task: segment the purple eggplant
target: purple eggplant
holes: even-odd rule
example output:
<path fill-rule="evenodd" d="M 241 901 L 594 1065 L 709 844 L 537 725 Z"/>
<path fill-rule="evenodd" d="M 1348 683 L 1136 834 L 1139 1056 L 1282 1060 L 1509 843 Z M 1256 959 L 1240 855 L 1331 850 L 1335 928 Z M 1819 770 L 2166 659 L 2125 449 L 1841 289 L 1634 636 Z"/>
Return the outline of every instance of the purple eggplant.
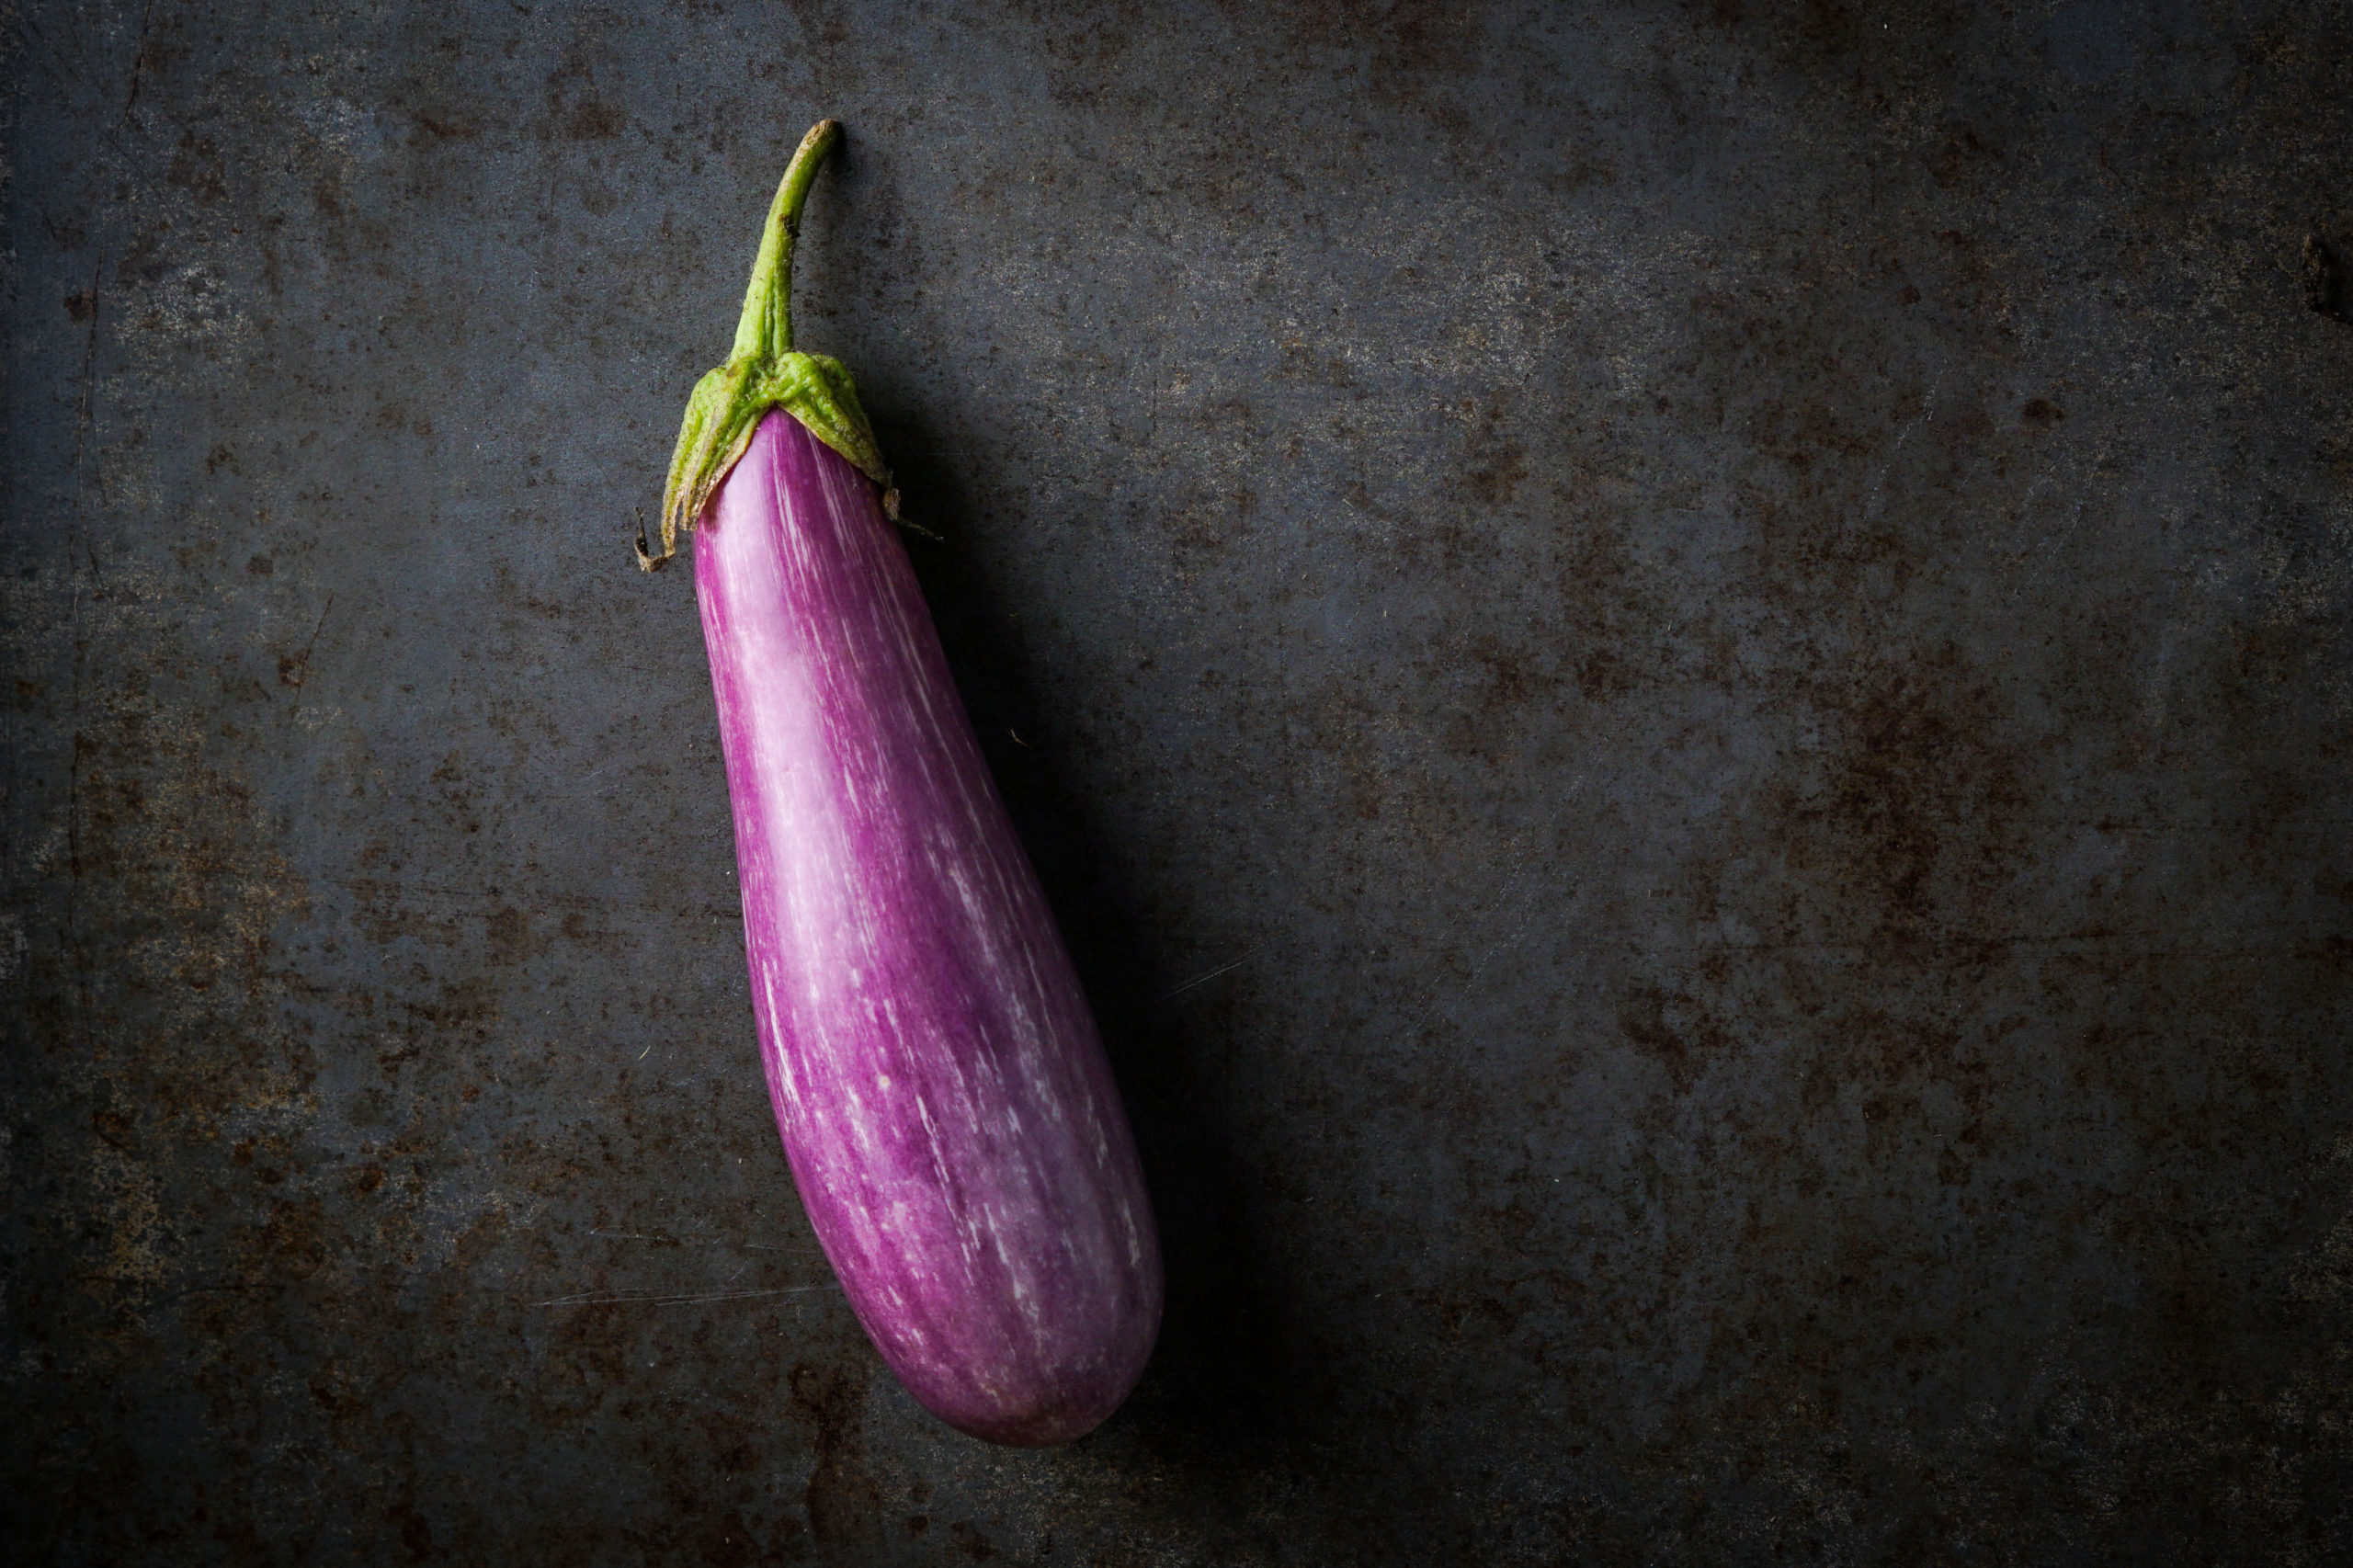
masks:
<path fill-rule="evenodd" d="M 733 812 L 754 1010 L 772 1101 L 793 1176 L 816 1233 L 859 1319 L 896 1376 L 926 1408 L 960 1430 L 999 1443 L 1042 1446 L 1083 1436 L 1115 1410 L 1139 1378 L 1159 1327 L 1163 1286 L 1156 1233 L 1131 1133 L 1086 1001 L 1040 887 L 986 767 L 902 544 L 885 513 L 896 501 L 848 376 L 835 361 L 792 351 L 788 311 L 792 243 L 812 177 L 837 134 L 830 120 L 813 129 L 792 161 L 771 210 L 730 362 L 703 379 L 690 402 L 665 496 L 663 554 L 638 553 L 649 571 L 674 554 L 678 528 L 697 528 L 694 564 Z"/>

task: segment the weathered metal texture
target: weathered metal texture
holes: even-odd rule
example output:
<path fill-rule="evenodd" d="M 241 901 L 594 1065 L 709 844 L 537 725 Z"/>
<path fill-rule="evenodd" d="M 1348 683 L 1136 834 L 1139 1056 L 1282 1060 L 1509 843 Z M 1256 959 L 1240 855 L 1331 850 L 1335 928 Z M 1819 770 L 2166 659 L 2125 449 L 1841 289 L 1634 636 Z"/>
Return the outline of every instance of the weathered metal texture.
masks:
<path fill-rule="evenodd" d="M 2353 256 L 2353 17 L 2344 5 L 1029 7 L 54 5 L 12 11 L 6 146 L 6 1503 L 13 1562 L 1344 1563 L 2325 1562 L 2353 1538 L 2353 325 L 2310 303 L 2305 245 Z M 880 1369 L 808 1240 L 755 1060 L 713 717 L 688 582 L 631 569 L 687 388 L 724 350 L 760 214 L 789 149 L 821 112 L 848 126 L 803 247 L 802 340 L 851 363 L 926 540 L 912 544 L 960 679 L 1103 1017 L 1165 1221 L 1172 1298 L 1154 1369 L 1108 1427 L 1063 1451 L 992 1451 L 930 1421 Z"/>

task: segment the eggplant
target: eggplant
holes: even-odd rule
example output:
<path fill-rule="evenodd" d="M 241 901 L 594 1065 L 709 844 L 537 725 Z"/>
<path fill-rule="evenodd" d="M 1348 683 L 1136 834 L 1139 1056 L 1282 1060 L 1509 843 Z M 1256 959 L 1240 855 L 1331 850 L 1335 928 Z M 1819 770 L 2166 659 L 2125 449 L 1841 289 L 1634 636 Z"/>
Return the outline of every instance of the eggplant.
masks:
<path fill-rule="evenodd" d="M 881 1356 L 916 1400 L 952 1426 L 992 1442 L 1035 1447 L 1079 1437 L 1116 1410 L 1140 1377 L 1158 1332 L 1164 1285 L 1156 1230 L 1131 1134 L 1077 973 L 983 759 L 893 520 L 897 500 L 848 374 L 834 360 L 792 350 L 789 310 L 793 242 L 812 179 L 839 132 L 825 120 L 801 142 L 772 203 L 730 361 L 703 378 L 690 400 L 665 491 L 661 555 L 638 540 L 640 565 L 658 569 L 688 528 L 733 810 L 754 1014 L 771 1097 L 792 1176 L 824 1250 Z"/>

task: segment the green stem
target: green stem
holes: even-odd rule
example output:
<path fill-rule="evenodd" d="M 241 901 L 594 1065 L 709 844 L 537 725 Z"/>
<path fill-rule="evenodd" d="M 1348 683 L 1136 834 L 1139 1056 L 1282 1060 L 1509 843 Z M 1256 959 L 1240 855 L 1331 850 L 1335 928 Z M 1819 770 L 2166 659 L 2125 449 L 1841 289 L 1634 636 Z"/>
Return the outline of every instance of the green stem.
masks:
<path fill-rule="evenodd" d="M 642 569 L 655 571 L 675 555 L 677 532 L 696 527 L 722 483 L 747 449 L 761 419 L 769 409 L 780 407 L 881 487 L 883 510 L 896 519 L 897 495 L 848 373 L 835 359 L 793 350 L 790 314 L 792 259 L 801 213 L 819 166 L 840 135 L 836 123 L 824 119 L 810 130 L 789 165 L 767 215 L 730 359 L 699 379 L 688 400 L 664 491 L 661 553 L 654 554 L 641 532 L 636 553 Z"/>
<path fill-rule="evenodd" d="M 750 279 L 730 359 L 751 358 L 763 360 L 790 351 L 792 343 L 790 311 L 793 253 L 801 211 L 820 165 L 840 137 L 837 122 L 826 119 L 811 129 L 791 158 L 770 208 Z"/>

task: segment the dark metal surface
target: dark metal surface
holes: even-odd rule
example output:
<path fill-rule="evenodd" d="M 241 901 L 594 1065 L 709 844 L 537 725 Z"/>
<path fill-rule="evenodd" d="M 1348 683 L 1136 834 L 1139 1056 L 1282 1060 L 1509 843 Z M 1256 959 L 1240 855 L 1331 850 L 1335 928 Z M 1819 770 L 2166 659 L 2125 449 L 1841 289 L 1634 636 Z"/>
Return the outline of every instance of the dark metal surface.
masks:
<path fill-rule="evenodd" d="M 2353 1542 L 2353 332 L 2305 257 L 2353 255 L 2353 17 L 2342 4 L 1486 7 L 199 6 L 146 1 L 11 11 L 6 200 L 5 1481 L 12 1562 L 1127 1563 L 2324 1562 Z M 788 151 L 821 112 L 850 135 L 812 203 L 801 337 L 852 365 L 927 541 L 911 541 L 968 700 L 1102 1014 L 1162 1207 L 1173 1289 L 1161 1355 L 1126 1411 L 1067 1450 L 993 1451 L 931 1422 L 880 1369 L 812 1245 L 777 1146 L 753 1050 L 715 731 L 688 581 L 630 567 L 688 387 L 724 352 L 760 215 Z"/>

